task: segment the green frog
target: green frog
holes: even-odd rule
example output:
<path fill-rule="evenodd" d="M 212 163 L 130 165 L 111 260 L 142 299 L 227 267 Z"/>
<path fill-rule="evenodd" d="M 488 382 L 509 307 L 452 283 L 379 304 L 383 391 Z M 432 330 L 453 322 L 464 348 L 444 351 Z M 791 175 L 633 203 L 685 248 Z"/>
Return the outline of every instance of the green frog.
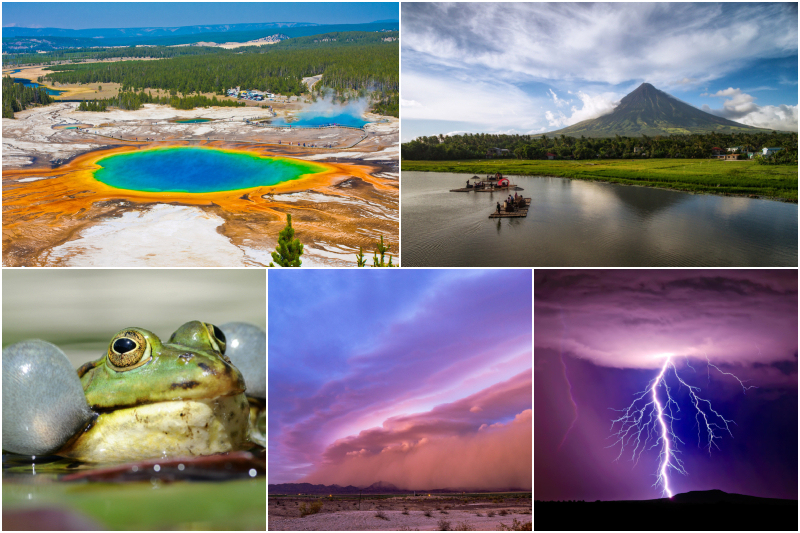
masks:
<path fill-rule="evenodd" d="M 265 442 L 265 337 L 262 330 L 245 324 L 229 324 L 229 331 L 235 331 L 231 356 L 225 354 L 230 341 L 219 327 L 204 322 L 194 321 L 183 325 L 165 342 L 148 330 L 136 327 L 123 329 L 112 338 L 105 353 L 100 359 L 84 364 L 75 372 L 60 349 L 43 341 L 24 341 L 3 350 L 3 446 L 6 450 L 27 455 L 53 454 L 88 462 L 113 462 L 165 457 L 205 455 L 248 448 Z M 235 364 L 237 357 L 248 371 L 245 377 Z M 246 396 L 251 378 L 254 396 Z"/>

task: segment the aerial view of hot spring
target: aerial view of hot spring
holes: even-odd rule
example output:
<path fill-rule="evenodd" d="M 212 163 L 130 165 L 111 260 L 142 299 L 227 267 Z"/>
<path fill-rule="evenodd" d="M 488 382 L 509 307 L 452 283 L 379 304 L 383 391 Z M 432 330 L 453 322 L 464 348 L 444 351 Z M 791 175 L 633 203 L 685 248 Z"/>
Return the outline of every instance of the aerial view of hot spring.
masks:
<path fill-rule="evenodd" d="M 190 26 L 184 10 L 156 6 L 146 36 L 133 37 L 126 28 L 108 29 L 104 17 L 124 14 L 128 4 L 95 5 L 88 9 L 77 3 L 63 3 L 58 8 L 64 21 L 79 15 L 85 30 L 69 30 L 56 20 L 47 25 L 61 35 L 84 39 L 86 47 L 57 52 L 38 50 L 25 34 L 25 10 L 2 7 L 4 17 L 20 25 L 8 34 L 26 44 L 25 52 L 3 54 L 3 266 L 261 266 L 289 264 L 293 260 L 278 253 L 280 232 L 290 226 L 302 247 L 301 266 L 356 266 L 358 252 L 371 256 L 383 243 L 397 265 L 399 240 L 398 3 L 364 3 L 357 13 L 333 2 L 318 13 L 290 4 L 264 4 L 235 16 L 221 3 L 194 4 L 210 26 Z M 309 23 L 280 27 L 270 6 L 297 11 L 295 18 Z M 102 37 L 109 48 L 99 48 L 90 39 Z M 179 37 L 165 26 L 181 28 Z"/>

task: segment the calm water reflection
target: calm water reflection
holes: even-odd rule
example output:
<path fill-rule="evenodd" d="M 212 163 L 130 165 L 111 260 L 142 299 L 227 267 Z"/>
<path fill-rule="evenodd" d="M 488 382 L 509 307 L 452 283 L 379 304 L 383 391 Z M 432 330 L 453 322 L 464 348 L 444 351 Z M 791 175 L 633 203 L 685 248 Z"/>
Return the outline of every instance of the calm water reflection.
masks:
<path fill-rule="evenodd" d="M 533 198 L 527 218 L 507 219 L 487 219 L 497 201 L 502 201 L 506 193 L 450 193 L 449 189 L 463 187 L 469 175 L 444 173 L 402 172 L 402 216 L 401 257 L 403 266 L 785 266 L 797 266 L 798 205 L 773 201 L 691 194 L 654 189 L 555 178 L 515 177 L 511 180 L 524 188 L 524 196 Z"/>

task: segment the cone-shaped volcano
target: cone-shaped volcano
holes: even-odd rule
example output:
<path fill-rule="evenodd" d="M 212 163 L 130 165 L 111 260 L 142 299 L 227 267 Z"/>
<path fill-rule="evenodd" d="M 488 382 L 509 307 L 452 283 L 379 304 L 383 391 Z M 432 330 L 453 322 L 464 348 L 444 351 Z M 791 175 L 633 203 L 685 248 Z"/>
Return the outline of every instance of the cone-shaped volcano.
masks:
<path fill-rule="evenodd" d="M 612 137 L 617 134 L 621 136 L 662 135 L 717 132 L 724 133 L 766 131 L 729 120 L 707 113 L 679 100 L 647 83 L 643 84 L 622 99 L 617 107 L 609 114 L 593 119 L 586 120 L 560 130 L 550 133 L 575 137 L 583 136 L 590 137 Z"/>

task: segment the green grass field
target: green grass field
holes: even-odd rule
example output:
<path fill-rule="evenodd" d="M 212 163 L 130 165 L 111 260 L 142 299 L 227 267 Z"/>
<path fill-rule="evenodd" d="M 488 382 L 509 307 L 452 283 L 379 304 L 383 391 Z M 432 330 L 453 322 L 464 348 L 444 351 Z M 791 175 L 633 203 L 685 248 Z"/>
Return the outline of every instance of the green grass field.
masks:
<path fill-rule="evenodd" d="M 551 176 L 663 188 L 698 193 L 762 197 L 798 203 L 798 168 L 794 165 L 762 165 L 749 161 L 732 161 L 680 159 L 604 160 L 572 161 L 506 160 L 429 161 L 401 161 L 401 171 L 451 172 L 474 174 L 482 177 L 498 172 L 507 175 Z"/>

